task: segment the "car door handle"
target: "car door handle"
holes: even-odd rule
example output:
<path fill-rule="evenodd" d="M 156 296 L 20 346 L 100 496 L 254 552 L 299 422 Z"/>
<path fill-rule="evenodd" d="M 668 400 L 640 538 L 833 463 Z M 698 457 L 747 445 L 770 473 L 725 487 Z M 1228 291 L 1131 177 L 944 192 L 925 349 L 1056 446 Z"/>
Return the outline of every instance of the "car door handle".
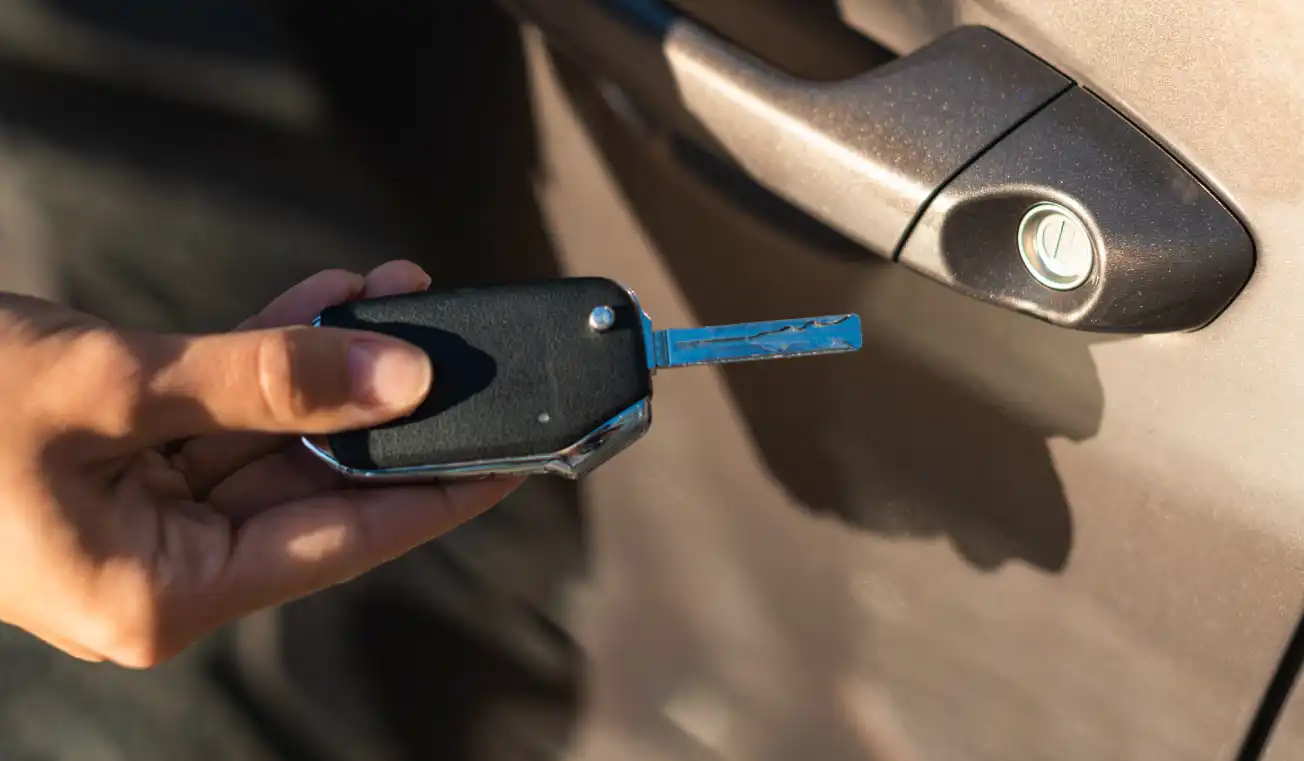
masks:
<path fill-rule="evenodd" d="M 829 83 L 796 80 L 773 70 L 696 25 L 685 23 L 672 26 L 665 40 L 666 55 L 685 106 L 755 180 L 878 254 L 893 256 L 920 210 L 948 179 L 1018 123 L 1069 87 L 1069 81 L 999 35 L 979 27 L 959 30 L 914 53 L 849 80 Z"/>
<path fill-rule="evenodd" d="M 1199 328 L 1221 313 L 1240 291 L 1254 266 L 1253 245 L 1242 223 L 1197 178 L 1122 116 L 1037 57 L 995 31 L 964 26 L 903 57 L 841 82 L 806 81 L 777 70 L 656 0 L 503 0 L 509 8 L 541 28 L 552 41 L 578 52 L 616 82 L 642 93 L 656 69 L 673 84 L 673 97 L 698 129 L 756 182 L 880 256 L 896 260 L 963 293 L 1067 327 L 1114 332 L 1161 332 Z M 638 56 L 640 46 L 656 63 Z"/>

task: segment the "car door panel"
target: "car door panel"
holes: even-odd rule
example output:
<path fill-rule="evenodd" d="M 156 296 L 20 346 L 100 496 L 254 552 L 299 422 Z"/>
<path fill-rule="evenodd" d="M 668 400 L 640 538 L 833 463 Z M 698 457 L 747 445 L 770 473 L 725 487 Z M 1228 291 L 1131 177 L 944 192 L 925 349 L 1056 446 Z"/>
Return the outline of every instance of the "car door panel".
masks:
<path fill-rule="evenodd" d="M 666 144 L 629 136 L 574 79 L 563 89 L 587 130 L 599 171 L 612 175 L 614 199 L 630 206 L 656 260 L 625 264 L 650 309 L 678 304 L 703 323 L 780 309 L 855 309 L 865 317 L 868 352 L 846 364 L 720 371 L 723 412 L 691 415 L 687 381 L 670 381 L 657 440 L 716 441 L 675 453 L 653 442 L 595 480 L 597 500 L 616 500 L 618 477 L 639 487 L 624 516 L 608 518 L 609 551 L 630 553 L 624 571 L 684 595 L 685 619 L 657 630 L 702 658 L 749 646 L 828 676 L 806 695 L 815 726 L 829 725 L 832 700 L 906 758 L 1233 758 L 1239 751 L 1300 617 L 1304 488 L 1291 467 L 1304 433 L 1293 370 L 1302 360 L 1289 335 L 1300 305 L 1291 290 L 1301 149 L 1283 143 L 1286 116 L 1304 105 L 1304 91 L 1287 75 L 1304 61 L 1282 29 L 1304 27 L 1304 14 L 1285 3 L 1251 8 L 1228 2 L 1178 15 L 1169 5 L 1015 1 L 998 3 L 845 2 L 842 17 L 898 54 L 907 54 L 961 24 L 988 25 L 1054 65 L 1123 113 L 1178 156 L 1240 214 L 1258 247 L 1258 268 L 1240 297 L 1212 324 L 1198 332 L 1128 338 L 1084 336 L 978 303 L 898 268 L 837 259 L 799 239 L 774 237 L 732 207 L 727 193 L 701 185 Z M 665 568 L 654 541 L 635 549 L 634 536 L 678 537 L 679 553 L 710 555 L 720 591 L 748 602 L 746 617 L 802 616 L 810 623 L 741 634 L 698 606 L 684 572 Z M 603 680 L 604 693 L 635 702 L 658 668 L 621 669 L 599 648 L 598 662 L 621 673 Z M 664 508 L 695 488 L 718 499 L 709 517 Z M 626 633 L 633 603 L 609 601 L 597 618 Z M 681 654 L 636 636 L 669 672 Z M 715 690 L 747 683 L 713 672 Z M 831 524 L 807 517 L 803 508 L 842 519 Z M 769 551 L 784 559 L 768 570 L 759 556 Z M 796 677 L 779 665 L 772 684 Z M 728 456 L 721 435 L 744 453 Z"/>

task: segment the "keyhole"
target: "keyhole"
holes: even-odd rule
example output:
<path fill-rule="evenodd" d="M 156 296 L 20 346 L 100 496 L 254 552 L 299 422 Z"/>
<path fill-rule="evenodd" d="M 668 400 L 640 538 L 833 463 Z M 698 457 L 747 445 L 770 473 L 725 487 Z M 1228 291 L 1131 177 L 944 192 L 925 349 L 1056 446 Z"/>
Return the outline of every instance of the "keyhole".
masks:
<path fill-rule="evenodd" d="M 1092 239 L 1081 221 L 1069 210 L 1057 204 L 1045 203 L 1033 207 L 1025 216 L 1019 230 L 1019 249 L 1025 265 L 1034 278 L 1044 285 L 1057 290 L 1069 290 L 1084 284 L 1093 269 L 1095 254 Z"/>

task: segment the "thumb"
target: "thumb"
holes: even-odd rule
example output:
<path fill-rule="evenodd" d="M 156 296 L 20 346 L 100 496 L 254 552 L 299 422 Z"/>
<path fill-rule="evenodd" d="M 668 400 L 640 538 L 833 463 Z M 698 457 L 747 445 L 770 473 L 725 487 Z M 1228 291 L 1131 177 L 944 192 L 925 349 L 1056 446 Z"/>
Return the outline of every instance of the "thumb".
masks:
<path fill-rule="evenodd" d="M 295 326 L 291 328 L 189 337 L 154 337 L 156 344 L 146 355 L 162 358 L 143 396 L 137 433 L 155 443 L 220 431 L 245 431 L 271 433 L 320 434 L 373 426 L 411 414 L 428 395 L 433 373 L 429 356 L 418 347 L 378 333 Z"/>

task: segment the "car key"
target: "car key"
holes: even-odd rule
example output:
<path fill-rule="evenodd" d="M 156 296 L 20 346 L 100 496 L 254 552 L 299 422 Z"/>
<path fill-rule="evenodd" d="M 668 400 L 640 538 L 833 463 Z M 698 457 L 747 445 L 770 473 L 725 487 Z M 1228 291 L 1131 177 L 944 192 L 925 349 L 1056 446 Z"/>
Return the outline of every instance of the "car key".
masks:
<path fill-rule="evenodd" d="M 575 479 L 585 475 L 642 437 L 651 425 L 652 377 L 657 371 L 676 367 L 858 351 L 862 341 L 860 319 L 855 314 L 689 329 L 656 330 L 631 290 L 604 278 L 566 278 L 534 283 L 422 293 L 352 302 L 329 308 L 314 325 L 379 332 L 401 338 L 427 351 L 435 370 L 431 394 L 411 416 L 384 425 L 322 437 L 304 437 L 304 444 L 324 462 L 350 478 L 365 481 L 402 482 L 501 475 L 553 474 Z"/>

